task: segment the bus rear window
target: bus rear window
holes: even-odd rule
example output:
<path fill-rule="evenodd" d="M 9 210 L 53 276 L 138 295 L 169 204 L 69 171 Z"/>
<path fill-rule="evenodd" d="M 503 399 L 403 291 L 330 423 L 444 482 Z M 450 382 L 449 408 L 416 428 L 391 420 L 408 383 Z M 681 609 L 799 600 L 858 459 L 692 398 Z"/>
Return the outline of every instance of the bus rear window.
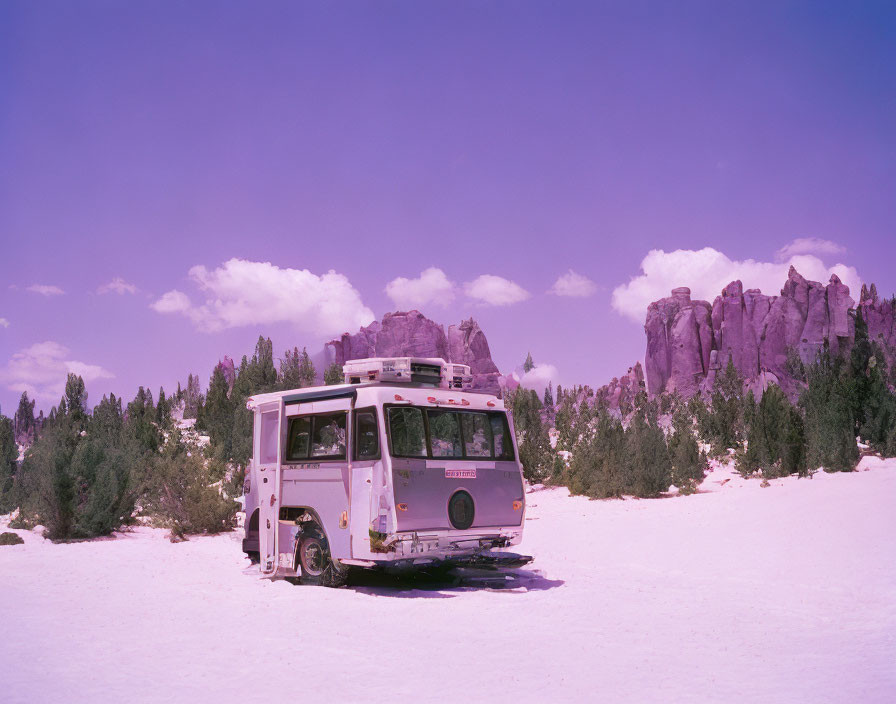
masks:
<path fill-rule="evenodd" d="M 514 451 L 508 423 L 504 413 L 493 411 L 458 411 L 441 408 L 422 409 L 414 406 L 389 406 L 387 412 L 391 454 L 396 457 L 454 459 L 477 459 L 514 460 Z"/>
<path fill-rule="evenodd" d="M 463 457 L 463 451 L 457 412 L 451 411 L 427 410 L 429 424 L 431 448 L 433 457 Z"/>
<path fill-rule="evenodd" d="M 490 417 L 494 448 L 494 457 L 497 459 L 513 459 L 513 449 L 512 442 L 509 437 L 509 429 L 506 418 L 504 414 L 492 413 Z"/>

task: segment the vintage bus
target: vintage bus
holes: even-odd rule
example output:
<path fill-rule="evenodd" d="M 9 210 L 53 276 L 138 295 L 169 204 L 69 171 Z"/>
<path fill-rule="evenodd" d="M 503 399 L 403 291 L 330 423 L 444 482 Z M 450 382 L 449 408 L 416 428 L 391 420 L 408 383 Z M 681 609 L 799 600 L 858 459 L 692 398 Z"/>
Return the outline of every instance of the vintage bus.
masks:
<path fill-rule="evenodd" d="M 258 559 L 262 575 L 294 577 L 306 583 L 336 586 L 344 583 L 349 567 L 407 570 L 458 564 L 522 565 L 532 559 L 502 550 L 521 542 L 525 516 L 525 492 L 510 414 L 496 395 L 470 390 L 470 368 L 426 357 L 353 360 L 343 367 L 346 383 L 252 396 L 247 403 L 254 414 L 253 453 L 244 485 L 245 529 L 243 551 Z"/>

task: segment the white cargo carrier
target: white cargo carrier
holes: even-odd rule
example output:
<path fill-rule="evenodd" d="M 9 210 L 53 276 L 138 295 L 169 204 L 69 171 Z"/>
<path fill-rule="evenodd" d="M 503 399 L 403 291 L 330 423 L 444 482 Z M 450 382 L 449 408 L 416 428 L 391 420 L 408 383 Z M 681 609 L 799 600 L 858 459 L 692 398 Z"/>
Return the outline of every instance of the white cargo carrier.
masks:
<path fill-rule="evenodd" d="M 346 383 L 252 396 L 247 403 L 254 414 L 253 452 L 244 487 L 246 518 L 243 551 L 259 560 L 262 575 L 299 577 L 305 582 L 335 586 L 344 582 L 349 567 L 411 570 L 445 563 L 522 565 L 532 559 L 502 550 L 521 542 L 525 515 L 525 495 L 511 418 L 496 395 L 470 390 L 470 367 L 437 359 L 406 357 L 353 360 L 344 365 Z"/>
<path fill-rule="evenodd" d="M 442 388 L 469 389 L 472 385 L 472 377 L 470 367 L 464 364 L 448 363 L 439 358 L 399 357 L 395 358 L 369 358 L 345 362 L 343 369 L 345 383 L 356 384 L 367 382 L 391 382 L 405 384 L 413 383 L 428 386 L 436 386 Z"/>

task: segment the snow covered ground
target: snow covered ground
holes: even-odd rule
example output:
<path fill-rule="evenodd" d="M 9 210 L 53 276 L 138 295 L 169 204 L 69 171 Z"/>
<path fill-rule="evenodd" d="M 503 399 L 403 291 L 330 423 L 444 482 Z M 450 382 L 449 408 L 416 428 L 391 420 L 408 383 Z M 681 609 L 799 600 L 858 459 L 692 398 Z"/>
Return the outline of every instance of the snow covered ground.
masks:
<path fill-rule="evenodd" d="M 859 473 L 773 481 L 766 489 L 717 468 L 706 480 L 703 494 L 656 500 L 590 501 L 556 490 L 531 492 L 523 551 L 537 557 L 518 589 L 498 591 L 455 587 L 415 589 L 406 582 L 333 590 L 260 580 L 241 556 L 237 534 L 169 543 L 162 531 L 144 528 L 106 540 L 56 546 L 24 530 L 25 545 L 0 548 L 0 700 L 7 702 L 415 701 L 896 702 L 896 462 L 865 458 Z"/>

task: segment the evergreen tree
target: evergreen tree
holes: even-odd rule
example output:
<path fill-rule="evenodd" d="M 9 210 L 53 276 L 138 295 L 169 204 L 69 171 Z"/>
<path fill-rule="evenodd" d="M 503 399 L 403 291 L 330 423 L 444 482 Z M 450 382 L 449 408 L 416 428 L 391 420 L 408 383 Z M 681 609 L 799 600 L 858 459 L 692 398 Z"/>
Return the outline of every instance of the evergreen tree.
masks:
<path fill-rule="evenodd" d="M 301 355 L 299 370 L 299 378 L 301 387 L 307 387 L 314 386 L 316 379 L 316 371 L 308 353 L 306 348 L 303 347 Z"/>
<path fill-rule="evenodd" d="M 760 469 L 764 478 L 787 476 L 794 473 L 806 474 L 804 425 L 801 414 L 792 405 L 778 386 L 770 385 L 764 392 L 758 404 L 754 400 L 751 392 L 748 396 L 745 415 L 746 423 L 746 447 L 737 455 L 736 467 L 745 477 Z"/>
<path fill-rule="evenodd" d="M 260 336 L 257 342 L 254 354 L 248 369 L 250 377 L 251 394 L 270 392 L 276 389 L 278 382 L 277 373 L 273 359 L 273 346 L 270 339 Z"/>
<path fill-rule="evenodd" d="M 711 398 L 710 411 L 703 416 L 700 425 L 701 437 L 710 445 L 712 454 L 716 456 L 723 456 L 729 448 L 739 449 L 743 436 L 743 408 L 744 404 L 743 389 L 743 381 L 730 356 L 725 371 L 716 377 Z"/>
<path fill-rule="evenodd" d="M 872 343 L 873 354 L 868 360 L 865 372 L 855 386 L 857 392 L 854 397 L 859 434 L 862 440 L 878 452 L 885 452 L 889 432 L 896 422 L 896 395 L 890 390 L 887 380 L 886 358 L 882 349 L 878 344 Z"/>
<path fill-rule="evenodd" d="M 126 421 L 125 425 L 131 437 L 135 439 L 141 449 L 151 452 L 157 451 L 161 442 L 161 434 L 156 421 L 157 415 L 152 396 L 151 391 L 141 386 L 132 402 L 127 405 L 125 417 Z"/>
<path fill-rule="evenodd" d="M 221 365 L 216 365 L 210 380 L 207 394 L 196 426 L 207 433 L 218 457 L 225 460 L 231 457 L 234 423 L 234 405 L 229 395 L 229 386 Z"/>
<path fill-rule="evenodd" d="M 807 368 L 808 383 L 800 398 L 800 407 L 804 410 L 806 446 L 806 461 L 810 468 L 822 467 L 827 471 L 851 471 L 858 460 L 858 450 L 855 439 L 855 421 L 853 413 L 853 388 L 847 372 L 843 372 L 840 360 L 831 356 L 826 348 L 814 364 Z"/>
<path fill-rule="evenodd" d="M 295 347 L 291 350 L 287 348 L 280 362 L 279 380 L 278 385 L 281 390 L 287 390 L 303 387 L 301 376 L 301 357 L 297 347 Z"/>
<path fill-rule="evenodd" d="M 650 412 L 637 409 L 625 432 L 626 446 L 626 456 L 628 473 L 626 490 L 636 496 L 646 498 L 655 497 L 668 490 L 672 480 L 672 468 L 663 432 Z"/>
<path fill-rule="evenodd" d="M 36 434 L 36 424 L 34 414 L 35 400 L 29 400 L 27 392 L 23 392 L 19 402 L 18 408 L 14 416 L 14 432 L 17 440 L 20 438 L 26 441 L 25 444 L 33 441 Z"/>
<path fill-rule="evenodd" d="M 858 435 L 866 422 L 873 383 L 870 366 L 873 355 L 872 347 L 868 334 L 867 325 L 864 319 L 861 306 L 857 306 L 855 314 L 855 332 L 854 343 L 851 350 L 848 371 L 848 377 L 851 384 L 851 410 L 855 422 L 853 436 Z"/>
<path fill-rule="evenodd" d="M 343 383 L 344 379 L 342 366 L 335 362 L 334 362 L 327 367 L 324 376 L 324 383 L 327 385 L 334 385 Z"/>
<path fill-rule="evenodd" d="M 531 483 L 545 480 L 553 470 L 554 464 L 553 460 L 554 452 L 550 445 L 547 429 L 541 418 L 541 404 L 535 391 L 519 388 L 508 398 L 518 443 L 519 454 L 525 476 Z"/>
<path fill-rule="evenodd" d="M 553 407 L 554 403 L 553 397 L 552 384 L 550 381 L 549 383 L 545 388 L 543 400 L 543 405 L 546 407 Z"/>
<path fill-rule="evenodd" d="M 171 400 L 166 395 L 163 387 L 160 387 L 158 399 L 156 406 L 156 416 L 155 420 L 157 425 L 160 429 L 168 428 L 171 423 L 171 417 L 172 407 Z"/>
<path fill-rule="evenodd" d="M 556 428 L 558 432 L 558 441 L 557 445 L 558 449 L 571 451 L 576 443 L 573 434 L 576 418 L 576 408 L 574 404 L 574 399 L 568 394 L 563 396 L 561 401 L 558 393 L 558 409 L 555 421 Z"/>
<path fill-rule="evenodd" d="M 573 451 L 568 472 L 567 481 L 571 493 L 587 495 L 592 498 L 602 498 L 621 497 L 627 487 L 626 464 L 627 445 L 624 430 L 620 421 L 601 407 L 592 422 L 584 426 Z"/>
<path fill-rule="evenodd" d="M 706 457 L 699 449 L 693 430 L 691 418 L 683 405 L 679 405 L 673 416 L 673 431 L 668 444 L 671 467 L 671 474 L 672 482 L 682 494 L 690 494 L 696 491 L 699 484 L 703 481 L 707 468 Z"/>
<path fill-rule="evenodd" d="M 527 373 L 533 369 L 535 365 L 531 355 L 531 353 L 527 353 L 527 356 L 524 362 L 523 367 L 523 372 Z"/>
<path fill-rule="evenodd" d="M 191 373 L 188 375 L 187 386 L 183 391 L 184 411 L 183 417 L 186 419 L 197 418 L 199 409 L 202 404 L 202 399 L 198 375 L 194 375 Z"/>
<path fill-rule="evenodd" d="M 14 507 L 11 505 L 13 484 L 17 468 L 18 449 L 15 438 L 14 426 L 12 420 L 0 414 L 0 513 L 7 513 Z"/>

